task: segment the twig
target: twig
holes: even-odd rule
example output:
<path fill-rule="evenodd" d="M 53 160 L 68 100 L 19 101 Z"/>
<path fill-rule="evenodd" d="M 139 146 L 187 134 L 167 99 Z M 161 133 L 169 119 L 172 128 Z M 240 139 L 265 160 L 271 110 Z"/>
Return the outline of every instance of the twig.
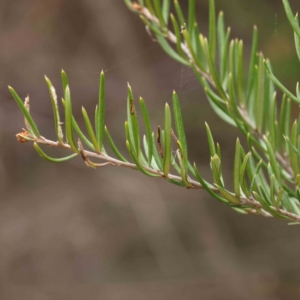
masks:
<path fill-rule="evenodd" d="M 78 142 L 80 152 L 82 157 L 87 165 L 95 168 L 102 167 L 106 165 L 117 166 L 138 170 L 138 167 L 134 164 L 128 162 L 124 162 L 109 156 L 103 153 L 97 153 L 89 151 L 83 149 L 81 142 Z M 252 197 L 249 198 L 241 197 L 240 198 L 241 205 L 245 205 L 252 209 L 247 213 L 262 215 L 268 217 L 272 217 L 271 214 L 264 210 L 263 206 L 256 200 Z M 61 143 L 49 140 L 43 137 L 37 138 L 32 138 L 32 141 L 52 147 L 56 147 L 63 148 L 71 150 L 71 147 L 67 144 L 61 144 Z M 300 216 L 282 209 L 271 208 L 275 210 L 283 216 L 295 222 L 300 222 Z M 188 181 L 190 185 L 189 189 L 204 189 L 202 185 L 198 182 L 188 177 Z M 164 178 L 166 178 L 163 172 L 150 168 L 147 166 L 142 166 L 145 170 L 152 174 L 158 175 Z M 106 161 L 106 163 L 99 164 L 91 162 L 87 157 L 94 157 Z M 182 181 L 182 177 L 170 174 L 169 174 L 167 178 L 168 179 L 179 181 Z M 213 187 L 210 189 L 216 193 L 220 194 L 219 188 Z M 22 133 L 17 134 L 18 139 L 22 139 Z"/>

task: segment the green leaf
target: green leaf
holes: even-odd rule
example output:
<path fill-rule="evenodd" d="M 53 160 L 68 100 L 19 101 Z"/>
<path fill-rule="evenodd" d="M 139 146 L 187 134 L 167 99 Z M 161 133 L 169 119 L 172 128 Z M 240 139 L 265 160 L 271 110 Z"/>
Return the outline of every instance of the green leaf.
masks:
<path fill-rule="evenodd" d="M 292 27 L 295 32 L 299 37 L 300 39 L 300 30 L 298 22 L 295 18 L 290 6 L 288 0 L 283 0 L 283 2 L 286 14 L 290 23 Z"/>
<path fill-rule="evenodd" d="M 285 139 L 289 146 L 298 156 L 299 158 L 300 156 L 300 150 L 299 152 L 298 148 L 295 147 L 291 142 L 288 137 L 284 136 Z"/>
<path fill-rule="evenodd" d="M 177 158 L 179 162 L 180 168 L 180 172 L 182 179 L 183 182 L 187 188 L 191 187 L 192 186 L 188 181 L 187 176 L 187 172 L 184 167 L 184 164 L 183 163 L 181 154 L 182 150 L 178 150 L 176 154 L 177 154 Z M 181 148 L 180 142 L 178 142 L 179 147 Z"/>
<path fill-rule="evenodd" d="M 52 106 L 54 119 L 55 131 L 57 139 L 61 145 L 63 142 L 63 131 L 62 131 L 58 105 L 56 92 L 50 80 L 45 76 L 45 79 L 49 90 Z"/>
<path fill-rule="evenodd" d="M 185 19 L 180 6 L 178 2 L 178 0 L 174 0 L 174 4 L 177 16 L 179 20 L 180 24 L 182 27 L 186 25 Z"/>
<path fill-rule="evenodd" d="M 243 74 L 243 42 L 241 41 L 239 41 L 238 45 L 237 49 L 238 48 L 237 54 L 238 66 L 237 82 L 238 90 L 239 102 L 243 103 L 244 105 L 245 101 L 244 96 L 244 91 Z"/>
<path fill-rule="evenodd" d="M 220 53 L 220 59 L 222 60 L 220 63 L 220 77 L 222 81 L 226 80 L 226 74 L 228 66 L 228 58 L 227 60 L 229 44 L 230 34 L 230 28 L 228 28 L 226 34 L 225 38 L 224 47 L 222 53 Z"/>
<path fill-rule="evenodd" d="M 172 99 L 173 103 L 173 110 L 175 122 L 176 130 L 182 149 L 183 160 L 183 164 L 186 172 L 188 168 L 188 154 L 186 138 L 184 130 L 184 126 L 182 116 L 180 105 L 179 101 L 178 96 L 174 90 Z"/>
<path fill-rule="evenodd" d="M 163 0 L 162 11 L 162 13 L 165 24 L 168 24 L 168 22 L 170 11 L 171 1 L 169 0 Z"/>
<path fill-rule="evenodd" d="M 198 29 L 198 25 L 195 21 L 194 26 L 192 39 L 193 41 L 193 46 L 195 50 L 195 52 L 201 66 L 206 70 L 207 68 L 207 64 L 205 60 L 204 53 L 204 52 L 201 45 L 199 35 L 200 37 L 199 27 Z M 190 67 L 193 68 L 194 72 L 195 72 L 194 68 L 196 67 L 194 66 Z"/>
<path fill-rule="evenodd" d="M 266 196 L 261 188 L 261 186 L 259 186 L 261 195 L 257 194 L 259 193 L 253 192 L 253 193 L 256 200 L 259 201 L 263 208 L 273 216 L 277 218 L 285 219 L 286 217 L 283 216 L 279 213 L 270 207 L 269 203 L 267 201 L 267 196 Z"/>
<path fill-rule="evenodd" d="M 182 187 L 186 187 L 186 185 L 181 181 L 170 179 L 166 178 L 167 181 L 175 185 Z"/>
<path fill-rule="evenodd" d="M 69 160 L 77 156 L 79 154 L 75 153 L 69 156 L 61 158 L 54 158 L 50 157 L 46 154 L 43 151 L 35 141 L 34 143 L 34 147 L 40 156 L 45 160 L 49 162 L 56 163 L 64 162 Z"/>
<path fill-rule="evenodd" d="M 81 141 L 82 140 L 90 149 L 94 150 L 94 146 L 86 137 L 82 132 L 77 123 L 73 115 L 72 117 L 72 125 L 74 129 L 78 135 Z M 65 109 L 66 107 L 66 103 L 64 99 L 62 99 L 62 102 Z"/>
<path fill-rule="evenodd" d="M 279 133 L 280 144 L 284 150 L 288 152 L 289 149 L 284 141 L 283 136 L 285 136 L 289 137 L 290 135 L 290 126 L 291 106 L 290 99 L 287 99 L 285 95 L 284 94 L 282 101 L 280 112 L 280 116 Z"/>
<path fill-rule="evenodd" d="M 154 146 L 153 149 L 153 156 L 156 163 L 160 171 L 163 171 L 163 168 L 162 159 L 159 154 L 156 146 Z M 155 136 L 154 138 L 154 133 L 152 133 L 152 141 L 153 145 L 156 145 Z"/>
<path fill-rule="evenodd" d="M 162 28 L 167 28 L 166 24 L 164 20 L 162 9 L 161 2 L 161 0 L 153 0 L 154 6 L 155 11 L 158 19 Z"/>
<path fill-rule="evenodd" d="M 213 61 L 215 61 L 216 47 L 216 31 L 217 33 L 216 26 L 216 19 L 215 4 L 214 0 L 209 0 L 209 47 L 211 55 Z"/>
<path fill-rule="evenodd" d="M 204 48 L 204 53 L 208 64 L 211 75 L 212 76 L 217 89 L 221 97 L 226 100 L 227 98 L 226 94 L 223 88 L 218 75 L 217 72 L 216 68 L 210 53 L 208 46 L 207 39 L 200 35 L 200 40 L 203 50 Z"/>
<path fill-rule="evenodd" d="M 94 148 L 95 151 L 99 153 L 101 152 L 100 149 L 97 139 L 92 126 L 88 115 L 84 107 L 82 107 L 82 112 L 86 127 L 89 135 L 93 144 Z"/>
<path fill-rule="evenodd" d="M 235 50 L 236 50 L 235 48 L 236 40 L 231 40 L 230 44 L 229 45 L 228 66 L 229 64 L 229 74 L 231 74 L 232 80 L 233 84 L 236 78 L 236 58 L 237 54 Z M 235 92 L 235 86 L 234 88 L 234 94 Z M 228 84 L 229 86 L 229 83 Z M 234 84 L 233 85 L 234 87 Z"/>
<path fill-rule="evenodd" d="M 215 145 L 213 137 L 210 129 L 208 124 L 205 122 L 206 129 L 208 140 L 210 152 L 211 157 L 213 157 L 216 153 Z"/>
<path fill-rule="evenodd" d="M 98 106 L 96 127 L 97 143 L 99 146 L 101 152 L 103 145 L 104 130 L 105 124 L 105 76 L 103 70 L 100 75 L 100 82 L 99 87 L 100 85 L 99 94 L 99 99 Z"/>
<path fill-rule="evenodd" d="M 118 159 L 119 159 L 124 162 L 128 162 L 122 155 L 117 148 L 114 143 L 108 130 L 106 126 L 105 127 L 105 133 L 108 141 L 113 152 L 114 152 Z"/>
<path fill-rule="evenodd" d="M 143 144 L 146 155 L 146 156 L 149 162 L 149 160 L 148 155 L 147 155 L 149 152 L 148 142 L 145 134 L 143 137 Z M 153 159 L 153 155 L 152 153 L 152 158 L 150 164 L 150 166 L 148 163 L 149 168 L 156 169 L 154 170 L 159 170 L 159 168 L 156 163 L 154 157 Z M 171 159 L 171 164 L 173 163 L 174 159 L 173 160 L 173 161 Z M 152 142 L 152 139 L 151 140 Z"/>
<path fill-rule="evenodd" d="M 279 81 L 274 75 L 271 70 L 271 69 L 268 64 L 268 61 L 264 60 L 265 68 L 269 77 L 274 83 L 277 86 L 283 91 L 286 95 L 297 103 L 300 104 L 300 99 L 295 96 Z"/>
<path fill-rule="evenodd" d="M 146 6 L 152 15 L 155 15 L 155 12 L 153 7 L 152 2 L 151 0 L 146 0 L 145 2 Z"/>
<path fill-rule="evenodd" d="M 274 92 L 272 99 L 271 97 L 270 105 L 270 109 L 269 128 L 270 132 L 269 139 L 271 144 L 274 149 L 278 149 L 278 132 L 277 113 L 277 107 L 276 96 L 276 92 Z"/>
<path fill-rule="evenodd" d="M 139 128 L 136 111 L 134 101 L 132 90 L 129 84 L 128 85 L 127 108 L 127 118 L 129 127 L 129 131 L 130 135 L 129 136 L 129 140 L 132 145 L 131 144 L 132 150 L 137 154 L 141 153 L 140 152 L 140 145 Z"/>
<path fill-rule="evenodd" d="M 267 148 L 269 161 L 276 178 L 279 182 L 281 182 L 280 169 L 279 169 L 275 155 L 274 149 L 272 147 L 267 137 L 264 137 L 264 140 Z"/>
<path fill-rule="evenodd" d="M 171 16 L 171 20 L 173 25 L 175 36 L 176 34 L 176 46 L 178 54 L 185 59 L 185 56 L 183 51 L 181 47 L 181 35 L 179 27 L 176 19 L 172 13 Z"/>
<path fill-rule="evenodd" d="M 155 34 L 161 36 L 165 36 L 165 33 L 161 32 L 161 30 L 157 25 L 156 23 L 152 22 L 152 23 L 146 18 L 142 15 L 139 16 L 142 21 L 145 25 L 147 28 L 148 26 L 150 30 Z"/>
<path fill-rule="evenodd" d="M 299 175 L 299 157 L 294 151 L 290 151 L 289 155 L 290 157 L 290 164 L 292 168 L 294 173 L 294 174 L 295 179 L 298 173 Z M 293 145 L 297 150 L 298 146 L 298 126 L 297 121 L 295 121 L 292 127 L 290 139 L 291 145 Z"/>
<path fill-rule="evenodd" d="M 69 82 L 66 74 L 64 70 L 61 71 L 62 87 L 63 85 L 64 99 L 66 98 L 65 92 L 68 85 L 69 87 Z"/>
<path fill-rule="evenodd" d="M 223 120 L 229 124 L 235 127 L 237 126 L 235 122 L 228 113 L 227 109 L 228 108 L 221 103 L 224 103 L 224 100 L 217 95 L 209 88 L 206 88 L 204 89 L 208 100 L 213 109 L 218 116 Z"/>
<path fill-rule="evenodd" d="M 275 194 L 275 176 L 273 173 L 270 179 L 270 196 L 271 202 L 274 207 L 276 207 Z"/>
<path fill-rule="evenodd" d="M 223 79 L 223 75 L 224 63 L 225 61 L 223 57 L 224 49 L 226 47 L 225 42 L 225 37 L 226 33 L 225 32 L 224 13 L 221 11 L 218 16 L 217 27 L 217 33 L 218 43 L 219 53 L 220 71 L 220 75 L 221 79 Z"/>
<path fill-rule="evenodd" d="M 224 187 L 224 185 L 222 179 L 221 165 L 221 161 L 217 154 L 216 154 L 212 157 L 211 158 L 211 165 L 212 173 L 214 181 L 214 183 L 218 185 L 219 186 Z"/>
<path fill-rule="evenodd" d="M 193 30 L 193 28 L 195 20 L 195 0 L 189 0 L 188 9 L 188 28 L 189 34 L 191 37 Z"/>
<path fill-rule="evenodd" d="M 216 185 L 219 190 L 219 191 L 221 195 L 224 199 L 229 200 L 227 201 L 233 204 L 240 204 L 239 198 L 238 200 L 235 195 L 232 194 L 228 191 L 222 187 L 217 185 Z"/>
<path fill-rule="evenodd" d="M 72 108 L 71 95 L 70 90 L 68 85 L 67 84 L 65 91 L 65 119 L 66 135 L 68 142 L 71 148 L 74 152 L 78 153 L 80 152 L 78 149 L 74 140 L 72 124 Z"/>
<path fill-rule="evenodd" d="M 246 179 L 246 173 L 249 157 L 250 159 L 251 153 L 250 151 L 249 154 L 248 152 L 244 158 L 243 162 L 241 166 L 240 173 L 240 181 L 242 190 L 247 197 L 249 197 L 251 195 L 248 189 Z"/>
<path fill-rule="evenodd" d="M 256 126 L 259 132 L 261 132 L 262 131 L 264 114 L 264 92 L 265 78 L 264 61 L 262 53 L 259 54 L 258 76 L 258 84 L 256 97 L 255 110 L 255 116 Z"/>
<path fill-rule="evenodd" d="M 192 57 L 193 61 L 198 67 L 200 70 L 205 71 L 204 68 L 204 67 L 198 57 L 193 46 L 192 41 L 191 43 L 191 38 L 188 31 L 186 30 L 184 30 L 182 34 L 183 34 L 185 40 Z"/>
<path fill-rule="evenodd" d="M 183 58 L 173 50 L 173 49 L 166 40 L 165 38 L 159 35 L 156 35 L 156 38 L 163 50 L 172 58 L 182 64 L 188 66 L 190 66 L 190 62 Z"/>
<path fill-rule="evenodd" d="M 276 201 L 275 206 L 278 210 L 280 207 L 281 202 L 284 191 L 282 188 L 278 191 L 278 192 Z"/>
<path fill-rule="evenodd" d="M 250 186 L 250 189 L 249 189 L 251 193 L 254 191 L 258 191 L 258 188 L 256 182 L 258 176 L 261 169 L 262 164 L 262 160 L 260 160 L 255 169 L 252 179 Z"/>
<path fill-rule="evenodd" d="M 295 32 L 294 31 L 294 35 L 295 45 L 296 51 L 299 59 L 300 61 L 300 36 Z M 295 19 L 297 22 L 298 25 L 298 15 L 296 15 Z M 297 97 L 298 98 L 299 98 L 298 94 Z"/>
<path fill-rule="evenodd" d="M 152 134 L 149 116 L 147 109 L 147 108 L 143 99 L 143 98 L 140 97 L 140 105 L 144 121 L 146 130 L 147 141 L 148 147 L 147 155 L 148 159 L 148 166 L 150 167 L 151 165 L 153 153 L 153 145 Z"/>
<path fill-rule="evenodd" d="M 170 109 L 168 104 L 166 102 L 165 108 L 164 127 L 164 142 L 165 140 L 164 147 L 164 174 L 167 178 L 170 170 L 171 158 L 171 139 L 172 141 L 171 132 L 171 114 Z"/>
<path fill-rule="evenodd" d="M 23 114 L 30 126 L 33 133 L 36 137 L 40 137 L 40 134 L 37 127 L 28 110 L 25 106 L 23 102 L 16 92 L 13 88 L 9 86 L 9 90 L 17 104 L 21 110 Z"/>
<path fill-rule="evenodd" d="M 255 80 L 255 74 L 256 74 L 255 70 L 255 66 L 257 62 L 258 41 L 258 33 L 257 28 L 258 27 L 254 26 L 253 33 L 252 41 L 251 58 L 249 68 L 248 80 L 247 87 L 247 99 L 248 103 L 249 103 L 252 90 L 254 86 Z"/>
<path fill-rule="evenodd" d="M 241 148 L 239 139 L 237 139 L 236 144 L 234 162 L 234 174 L 233 178 L 234 188 L 234 192 L 237 198 L 241 197 L 240 196 L 240 146 Z"/>

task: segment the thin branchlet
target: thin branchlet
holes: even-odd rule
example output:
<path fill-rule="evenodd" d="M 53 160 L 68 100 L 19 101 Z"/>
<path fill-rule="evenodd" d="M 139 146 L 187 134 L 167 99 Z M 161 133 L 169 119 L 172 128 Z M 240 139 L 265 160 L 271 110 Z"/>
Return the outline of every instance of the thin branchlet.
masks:
<path fill-rule="evenodd" d="M 79 150 L 82 157 L 87 166 L 95 168 L 103 167 L 108 165 L 121 167 L 133 169 L 138 171 L 138 167 L 135 164 L 121 161 L 103 153 L 98 153 L 90 151 L 84 149 L 80 140 L 79 139 L 78 144 Z M 272 215 L 266 211 L 260 203 L 252 197 L 247 198 L 245 197 L 240 197 L 241 205 L 249 207 L 249 211 L 246 211 L 250 214 L 255 214 L 262 215 L 268 217 L 272 217 Z M 34 138 L 29 136 L 36 143 L 45 145 L 53 147 L 63 148 L 67 150 L 72 150 L 70 146 L 66 143 L 62 144 L 58 142 L 52 141 L 43 137 Z M 300 216 L 282 209 L 276 209 L 281 215 L 292 221 L 300 223 Z M 204 189 L 202 185 L 199 182 L 188 177 L 188 181 L 190 185 L 188 189 Z M 147 172 L 165 178 L 164 172 L 154 169 L 147 166 L 143 166 Z M 167 179 L 172 180 L 178 181 L 182 181 L 181 177 L 169 173 Z M 94 158 L 99 159 L 105 161 L 104 163 L 97 163 L 93 162 L 88 158 Z M 220 194 L 220 190 L 216 187 L 212 187 L 211 190 L 216 193 Z M 23 133 L 19 133 L 17 138 L 22 139 Z M 26 133 L 26 137 L 28 138 L 28 133 Z"/>

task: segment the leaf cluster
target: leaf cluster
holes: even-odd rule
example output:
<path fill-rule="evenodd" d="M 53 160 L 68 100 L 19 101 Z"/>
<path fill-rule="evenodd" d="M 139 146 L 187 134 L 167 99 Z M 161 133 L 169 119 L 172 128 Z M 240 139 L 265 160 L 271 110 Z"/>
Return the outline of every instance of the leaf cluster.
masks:
<path fill-rule="evenodd" d="M 243 40 L 230 38 L 230 28 L 226 29 L 223 11 L 216 15 L 214 0 L 209 0 L 209 36 L 205 37 L 199 30 L 195 13 L 195 0 L 189 0 L 188 16 L 184 16 L 178 0 L 174 0 L 173 7 L 170 0 L 139 0 L 138 3 L 125 0 L 126 5 L 139 16 L 151 34 L 169 56 L 192 69 L 203 87 L 208 100 L 216 114 L 226 122 L 238 128 L 247 140 L 249 150 L 244 150 L 238 138 L 235 146 L 233 173 L 233 191 L 228 190 L 224 183 L 222 172 L 222 158 L 220 145 L 215 142 L 208 124 L 205 125 L 210 153 L 210 165 L 213 178 L 213 183 L 206 182 L 195 163 L 189 162 L 187 145 L 182 115 L 178 95 L 174 91 L 172 97 L 172 107 L 166 102 L 164 116 L 164 126 L 152 129 L 146 105 L 143 99 L 138 99 L 146 131 L 143 136 L 140 132 L 136 105 L 131 88 L 128 84 L 127 97 L 127 119 L 125 123 L 126 146 L 132 162 L 129 162 L 116 146 L 105 124 L 105 74 L 101 72 L 98 104 L 95 109 L 95 117 L 93 123 L 86 110 L 82 108 L 83 118 L 85 122 L 87 135 L 80 129 L 72 113 L 72 101 L 67 75 L 62 71 L 62 84 L 64 93 L 62 101 L 65 114 L 65 138 L 63 133 L 55 90 L 50 80 L 46 78 L 52 104 L 57 142 L 50 141 L 42 137 L 29 111 L 29 97 L 24 103 L 12 88 L 9 89 L 25 117 L 26 131 L 17 135 L 20 141 L 33 141 L 35 149 L 45 159 L 52 162 L 63 162 L 80 154 L 88 166 L 101 167 L 107 164 L 128 167 L 139 170 L 146 175 L 153 177 L 162 177 L 174 184 L 188 188 L 203 188 L 215 198 L 243 214 L 257 214 L 300 222 L 300 154 L 299 145 L 300 119 L 291 121 L 291 101 L 300 104 L 300 89 L 297 83 L 295 95 L 289 91 L 273 73 L 271 64 L 258 49 L 258 31 L 254 26 L 250 62 L 245 67 Z M 300 60 L 300 29 L 297 16 L 293 14 L 288 0 L 283 0 L 285 11 L 293 29 L 297 54 Z M 71 149 L 74 154 L 61 158 L 51 158 L 41 148 L 39 144 L 61 147 Z M 116 157 L 108 156 L 104 146 L 104 137 Z M 104 160 L 104 163 L 91 162 L 90 157 Z M 88 152 L 84 147 L 91 148 Z M 178 175 L 172 175 L 173 170 Z M 276 92 L 276 86 L 280 92 Z"/>

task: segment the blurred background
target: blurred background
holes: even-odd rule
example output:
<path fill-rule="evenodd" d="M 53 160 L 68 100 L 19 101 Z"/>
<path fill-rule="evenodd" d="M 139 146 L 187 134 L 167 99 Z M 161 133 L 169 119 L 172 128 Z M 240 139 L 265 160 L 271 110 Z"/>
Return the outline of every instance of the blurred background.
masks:
<path fill-rule="evenodd" d="M 170 102 L 173 89 L 178 92 L 182 105 L 191 161 L 196 161 L 202 173 L 209 179 L 209 156 L 204 124 L 208 121 L 217 142 L 221 145 L 227 182 L 231 183 L 234 141 L 240 133 L 216 117 L 206 100 L 202 89 L 191 71 L 172 60 L 150 39 L 138 17 L 129 12 L 122 0 L 0 0 L 0 231 L 0 300 L 97 299 L 106 300 L 183 299 L 297 299 L 300 295 L 300 243 L 298 226 L 287 226 L 286 222 L 255 216 L 244 216 L 217 202 L 203 191 L 179 188 L 160 179 L 152 179 L 132 170 L 110 167 L 95 170 L 87 167 L 80 158 L 61 164 L 47 163 L 38 156 L 31 144 L 19 144 L 14 136 L 24 128 L 22 115 L 6 88 L 8 84 L 14 87 L 23 99 L 30 93 L 32 113 L 43 136 L 54 139 L 54 132 L 51 105 L 43 74 L 51 79 L 61 97 L 60 70 L 64 69 L 69 77 L 73 99 L 75 116 L 82 125 L 81 110 L 83 104 L 91 115 L 97 101 L 99 74 L 102 69 L 106 71 L 107 87 L 107 104 L 106 123 L 116 143 L 124 153 L 124 129 L 127 80 L 131 84 L 136 98 L 143 96 L 149 108 L 153 129 L 163 123 L 164 102 Z M 281 0 L 216 0 L 217 11 L 224 10 L 227 25 L 232 28 L 232 37 L 243 38 L 247 56 L 250 51 L 253 24 L 259 27 L 259 47 L 272 62 L 274 70 L 290 89 L 294 90 L 300 71 L 294 47 L 292 31 L 284 14 Z M 207 34 L 208 0 L 197 0 L 197 16 L 202 33 Z M 44 149 L 56 157 L 66 154 L 56 149 Z M 289 0 L 294 10 L 300 10 L 299 0 Z M 185 11 L 188 1 L 181 1 Z"/>

